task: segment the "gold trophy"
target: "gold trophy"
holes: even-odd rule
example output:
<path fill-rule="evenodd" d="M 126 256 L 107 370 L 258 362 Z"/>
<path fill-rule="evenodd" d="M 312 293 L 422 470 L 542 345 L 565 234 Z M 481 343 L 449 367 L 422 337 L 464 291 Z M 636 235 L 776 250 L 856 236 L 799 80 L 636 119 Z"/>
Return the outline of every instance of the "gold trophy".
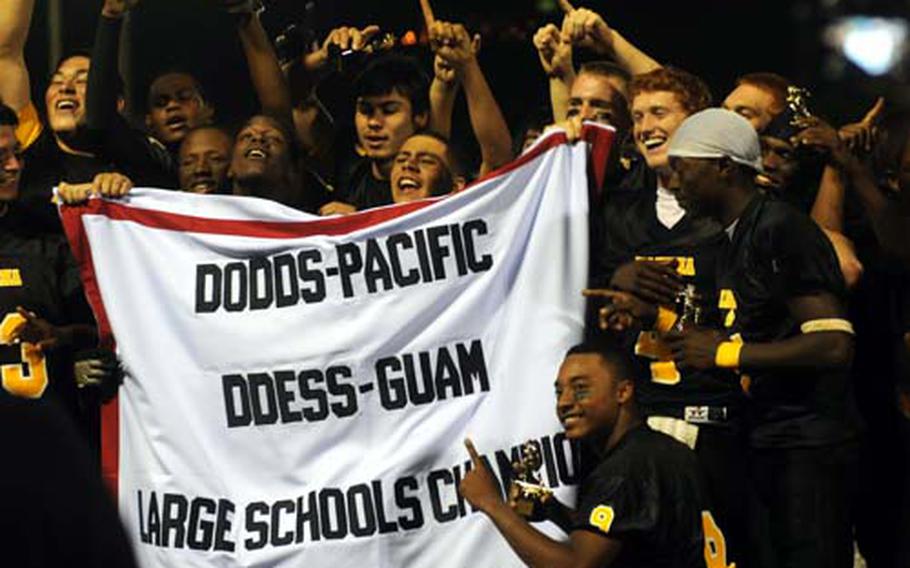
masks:
<path fill-rule="evenodd" d="M 508 494 L 511 507 L 521 516 L 529 519 L 541 516 L 541 508 L 553 495 L 552 489 L 546 487 L 537 472 L 542 466 L 540 447 L 537 441 L 531 440 L 522 445 L 520 452 L 520 460 L 512 463 L 513 475 Z"/>
<path fill-rule="evenodd" d="M 806 89 L 793 86 L 789 86 L 787 90 L 787 106 L 791 113 L 790 124 L 793 126 L 800 126 L 801 121 L 814 117 L 808 107 L 808 102 L 811 97 L 811 93 Z"/>
<path fill-rule="evenodd" d="M 703 323 L 703 317 L 702 308 L 700 304 L 701 297 L 697 292 L 694 284 L 688 284 L 685 288 L 678 293 L 676 297 L 676 311 L 679 316 L 672 330 L 681 332 L 688 328 L 698 326 Z"/>

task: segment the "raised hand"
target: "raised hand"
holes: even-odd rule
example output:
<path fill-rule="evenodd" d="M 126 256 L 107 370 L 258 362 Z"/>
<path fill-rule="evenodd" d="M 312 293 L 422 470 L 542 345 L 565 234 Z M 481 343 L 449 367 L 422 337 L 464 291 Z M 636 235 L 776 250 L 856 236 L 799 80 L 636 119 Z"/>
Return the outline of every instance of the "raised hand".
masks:
<path fill-rule="evenodd" d="M 575 9 L 568 0 L 559 0 L 559 4 L 565 14 L 562 26 L 561 34 L 563 41 L 567 42 L 574 46 L 586 48 L 601 54 L 611 53 L 613 49 L 613 34 L 611 29 L 600 15 L 591 10 L 583 8 Z"/>
<path fill-rule="evenodd" d="M 423 16 L 426 28 L 428 31 L 435 21 L 435 16 L 431 6 L 429 0 L 420 0 L 421 11 Z"/>
<path fill-rule="evenodd" d="M 572 58 L 572 43 L 564 40 L 559 29 L 553 24 L 547 24 L 536 32 L 533 41 L 542 66 L 547 76 L 563 78 L 570 76 L 574 73 Z"/>
<path fill-rule="evenodd" d="M 306 55 L 303 60 L 305 68 L 312 71 L 321 68 L 328 62 L 333 46 L 343 52 L 348 50 L 369 52 L 372 39 L 381 31 L 378 25 L 370 25 L 361 29 L 353 27 L 339 27 L 330 32 L 319 49 Z"/>
<path fill-rule="evenodd" d="M 476 509 L 486 511 L 493 507 L 504 503 L 492 473 L 487 468 L 470 439 L 465 439 L 465 445 L 471 459 L 473 468 L 465 474 L 458 488 L 460 494 Z"/>
<path fill-rule="evenodd" d="M 837 131 L 828 123 L 816 117 L 801 119 L 801 125 L 806 127 L 791 138 L 791 143 L 795 146 L 808 148 L 824 154 L 834 165 L 843 164 L 849 157 L 846 145 L 839 136 Z"/>
<path fill-rule="evenodd" d="M 460 81 L 460 77 L 456 69 L 445 59 L 441 56 L 437 54 L 434 59 L 434 70 L 435 78 L 449 87 L 456 85 Z"/>
<path fill-rule="evenodd" d="M 479 35 L 471 36 L 462 24 L 456 24 L 437 20 L 433 22 L 428 32 L 431 49 L 449 65 L 459 72 L 462 72 L 469 63 L 476 63 L 476 58 L 481 46 L 481 39 Z"/>
<path fill-rule="evenodd" d="M 866 114 L 862 120 L 858 122 L 845 125 L 837 133 L 846 146 L 853 152 L 870 152 L 874 145 L 878 136 L 878 123 L 882 116 L 885 108 L 885 98 L 879 97 L 873 106 Z"/>

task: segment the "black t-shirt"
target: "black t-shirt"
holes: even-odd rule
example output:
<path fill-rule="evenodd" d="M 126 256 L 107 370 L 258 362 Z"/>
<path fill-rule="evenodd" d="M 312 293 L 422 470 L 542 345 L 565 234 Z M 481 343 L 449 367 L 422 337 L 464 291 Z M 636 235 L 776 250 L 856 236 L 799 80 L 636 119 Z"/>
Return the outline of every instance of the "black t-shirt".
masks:
<path fill-rule="evenodd" d="M 350 204 L 361 210 L 392 204 L 393 203 L 390 184 L 389 180 L 379 180 L 373 174 L 371 160 L 359 157 L 346 161 L 346 165 L 337 177 L 336 191 L 337 195 L 334 199 Z"/>
<path fill-rule="evenodd" d="M 34 212 L 36 221 L 40 222 L 44 229 L 62 233 L 62 228 L 54 206 L 51 202 L 53 188 L 61 182 L 74 183 L 82 183 L 91 182 L 98 173 L 115 171 L 113 164 L 97 157 L 73 154 L 62 151 L 57 144 L 56 140 L 49 128 L 44 127 L 36 140 L 27 147 L 24 153 L 25 166 L 21 177 L 19 201 L 26 205 Z"/>
<path fill-rule="evenodd" d="M 51 203 L 52 189 L 61 182 L 74 183 L 90 183 L 98 173 L 117 172 L 124 174 L 138 187 L 176 188 L 176 162 L 167 149 L 138 131 L 131 130 L 124 123 L 111 130 L 103 141 L 99 135 L 92 144 L 91 156 L 68 153 L 60 149 L 50 129 L 44 126 L 38 138 L 26 148 L 24 155 L 25 165 L 20 186 L 20 201 L 28 205 L 39 217 L 43 227 L 62 233 L 56 209 Z"/>
<path fill-rule="evenodd" d="M 50 129 L 45 126 L 36 140 L 26 148 L 24 155 L 25 163 L 21 184 L 21 197 L 27 199 L 38 197 L 49 201 L 52 188 L 61 182 L 76 183 L 91 182 L 98 173 L 114 171 L 113 163 L 98 157 L 73 154 L 61 151 Z"/>
<path fill-rule="evenodd" d="M 608 193 L 619 191 L 641 191 L 654 192 L 657 187 L 657 175 L 647 164 L 645 160 L 638 151 L 634 148 L 622 148 L 616 171 L 613 175 L 609 176 L 605 185 Z"/>
<path fill-rule="evenodd" d="M 3 379 L 2 389 L 9 393 L 30 398 L 55 396 L 68 408 L 76 419 L 80 414 L 75 381 L 73 375 L 73 358 L 71 349 L 60 347 L 44 352 L 34 350 L 27 344 L 7 342 L 7 332 L 23 318 L 17 312 L 18 305 L 56 326 L 93 323 L 92 315 L 82 292 L 78 269 L 63 235 L 41 232 L 28 214 L 14 204 L 7 213 L 0 218 L 0 342 L 0 373 Z"/>
<path fill-rule="evenodd" d="M 731 335 L 739 334 L 746 343 L 780 341 L 801 333 L 798 323 L 791 317 L 787 304 L 790 299 L 822 292 L 828 293 L 843 301 L 846 296 L 845 284 L 832 245 L 812 220 L 789 205 L 766 196 L 756 195 L 736 223 L 731 241 L 718 269 L 719 308 L 724 312 L 725 327 Z M 798 369 L 775 369 L 750 372 L 744 379 L 752 399 L 752 424 L 751 443 L 756 447 L 808 447 L 846 442 L 855 436 L 855 413 L 847 370 Z"/>
<path fill-rule="evenodd" d="M 53 400 L 29 400 L 13 397 L 0 390 L 0 450 L 5 460 L 0 472 L 0 547 L 4 567 L 47 568 L 63 566 L 98 568 L 131 568 L 136 565 L 133 554 L 114 505 L 101 482 L 100 473 L 92 463 L 90 452 L 76 433 L 72 421 Z"/>
<path fill-rule="evenodd" d="M 705 568 L 703 511 L 707 513 L 705 491 L 694 453 L 685 446 L 666 435 L 641 426 L 626 433 L 620 441 L 582 481 L 579 490 L 576 523 L 572 530 L 584 530 L 618 539 L 622 544 L 620 555 L 611 566 L 619 568 Z"/>
<path fill-rule="evenodd" d="M 661 223 L 656 212 L 656 190 L 612 194 L 605 204 L 601 221 L 602 235 L 595 259 L 595 286 L 608 287 L 610 279 L 619 266 L 637 259 L 666 260 L 676 259 L 678 272 L 686 282 L 694 285 L 703 311 L 702 325 L 711 325 L 717 319 L 715 281 L 716 264 L 725 245 L 726 236 L 719 225 L 712 220 L 687 214 L 670 229 Z M 717 369 L 706 371 L 679 369 L 673 362 L 668 349 L 656 332 L 635 327 L 620 335 L 622 344 L 636 354 L 639 365 L 637 396 L 639 403 L 649 413 L 684 418 L 685 406 L 704 406 L 727 407 L 731 418 L 744 399 L 738 379 L 733 372 Z"/>

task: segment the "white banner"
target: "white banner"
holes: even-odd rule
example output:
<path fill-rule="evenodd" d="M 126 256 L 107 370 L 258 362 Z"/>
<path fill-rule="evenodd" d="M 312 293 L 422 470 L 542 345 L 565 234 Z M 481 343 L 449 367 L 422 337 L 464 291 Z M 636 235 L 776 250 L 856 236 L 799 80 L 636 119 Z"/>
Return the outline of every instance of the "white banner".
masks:
<path fill-rule="evenodd" d="M 512 164 L 455 197 L 378 209 L 346 217 L 316 218 L 264 200 L 139 189 L 120 201 L 94 199 L 82 207 L 61 209 L 64 222 L 103 334 L 111 336 L 128 373 L 117 399 L 105 409 L 104 461 L 142 567 L 251 566 L 412 567 L 521 566 L 518 559 L 480 513 L 474 514 L 455 490 L 469 463 L 462 440 L 470 435 L 498 475 L 507 475 L 521 443 L 532 438 L 542 443 L 542 479 L 570 502 L 575 475 L 571 449 L 556 418 L 553 381 L 565 351 L 581 338 L 588 257 L 587 145 L 566 145 L 564 134 L 555 131 Z M 585 133 L 601 159 L 612 138 L 611 130 L 588 126 Z"/>

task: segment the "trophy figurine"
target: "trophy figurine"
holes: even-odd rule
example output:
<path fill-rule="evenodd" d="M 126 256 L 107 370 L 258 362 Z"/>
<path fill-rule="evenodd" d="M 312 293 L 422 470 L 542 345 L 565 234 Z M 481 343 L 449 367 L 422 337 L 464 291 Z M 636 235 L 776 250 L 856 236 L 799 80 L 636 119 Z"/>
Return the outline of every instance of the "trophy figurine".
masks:
<path fill-rule="evenodd" d="M 811 93 L 806 89 L 793 86 L 789 86 L 787 90 L 787 96 L 786 101 L 788 109 L 792 116 L 790 118 L 790 124 L 794 126 L 799 126 L 801 121 L 814 117 L 808 106 L 808 102 L 811 97 Z"/>
<path fill-rule="evenodd" d="M 698 326 L 703 323 L 702 310 L 700 303 L 701 298 L 693 284 L 689 284 L 676 295 L 676 311 L 679 316 L 673 327 L 673 331 L 683 331 L 688 328 Z"/>
<path fill-rule="evenodd" d="M 508 492 L 509 502 L 513 509 L 521 516 L 529 519 L 539 517 L 541 513 L 541 508 L 553 495 L 553 491 L 544 485 L 537 471 L 541 468 L 542 462 L 539 443 L 532 440 L 522 445 L 520 452 L 520 460 L 512 463 L 513 477 Z"/>

